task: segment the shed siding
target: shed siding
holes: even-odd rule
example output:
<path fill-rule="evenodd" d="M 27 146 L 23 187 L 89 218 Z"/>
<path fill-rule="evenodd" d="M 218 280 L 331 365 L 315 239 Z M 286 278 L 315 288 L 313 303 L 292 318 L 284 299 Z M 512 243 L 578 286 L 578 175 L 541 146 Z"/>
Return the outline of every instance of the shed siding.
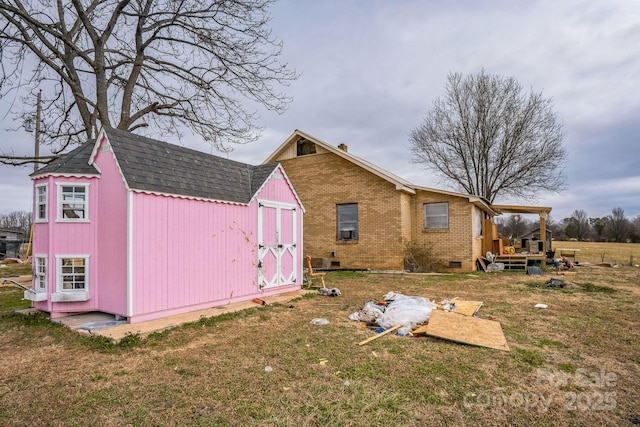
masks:
<path fill-rule="evenodd" d="M 100 285 L 97 289 L 100 310 L 111 313 L 126 316 L 126 274 L 127 204 L 127 191 L 123 180 L 107 141 L 103 139 L 101 147 L 94 160 L 101 172 L 98 194 L 99 204 L 95 210 L 98 214 L 100 221 L 96 222 L 98 230 L 98 248 L 96 264 Z"/>
<path fill-rule="evenodd" d="M 243 205 L 187 199 L 134 192 L 132 276 L 133 280 L 133 313 L 129 316 L 132 323 L 173 314 L 201 309 L 248 299 L 257 296 L 297 289 L 299 285 L 280 287 L 261 293 L 257 287 L 257 199 L 264 198 L 298 205 L 295 196 L 285 179 L 270 179 L 249 206 Z M 297 268 L 301 275 L 301 265 Z"/>

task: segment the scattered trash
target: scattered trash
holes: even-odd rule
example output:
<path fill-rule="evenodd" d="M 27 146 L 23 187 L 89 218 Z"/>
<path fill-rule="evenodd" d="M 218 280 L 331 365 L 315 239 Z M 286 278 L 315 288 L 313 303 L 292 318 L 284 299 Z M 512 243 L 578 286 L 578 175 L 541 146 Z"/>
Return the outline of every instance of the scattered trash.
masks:
<path fill-rule="evenodd" d="M 451 300 L 445 299 L 438 304 L 438 308 L 440 308 L 445 311 L 455 311 L 456 309 L 456 302 Z"/>
<path fill-rule="evenodd" d="M 270 366 L 266 366 L 264 369 L 265 372 L 272 372 L 273 370 L 274 369 Z"/>
<path fill-rule="evenodd" d="M 440 302 L 437 306 L 437 308 L 446 311 L 451 311 L 468 316 L 475 316 L 484 302 L 478 301 L 472 301 L 462 300 L 456 297 L 452 299 L 446 299 Z"/>
<path fill-rule="evenodd" d="M 310 323 L 314 325 L 325 325 L 329 324 L 329 321 L 327 319 L 321 318 L 313 318 Z"/>
<path fill-rule="evenodd" d="M 547 304 L 539 303 L 534 305 L 534 308 L 544 309 L 548 308 L 548 305 Z"/>
<path fill-rule="evenodd" d="M 344 383 L 344 386 L 348 387 L 349 385 L 350 387 L 350 383 L 347 379 Z"/>
<path fill-rule="evenodd" d="M 383 297 L 387 304 L 383 313 L 377 320 L 378 325 L 384 329 L 387 329 L 395 325 L 402 325 L 398 333 L 406 336 L 417 325 L 428 321 L 432 311 L 436 308 L 436 305 L 424 297 L 408 296 L 391 292 Z"/>
<path fill-rule="evenodd" d="M 503 271 L 505 267 L 504 263 L 496 263 L 495 261 L 498 255 L 490 252 L 486 252 L 486 258 L 490 261 L 490 265 L 489 263 L 486 268 L 486 272 L 494 272 Z"/>
<path fill-rule="evenodd" d="M 358 343 L 360 346 L 379 338 L 400 328 L 403 325 L 397 325 L 395 326 L 390 328 L 379 333 L 374 336 L 364 340 Z"/>
<path fill-rule="evenodd" d="M 339 289 L 337 288 L 330 288 L 332 289 L 326 288 L 320 288 L 319 290 L 320 294 L 324 295 L 325 296 L 336 297 L 341 295 L 341 293 Z"/>
<path fill-rule="evenodd" d="M 462 300 L 457 297 L 450 299 L 446 299 L 437 304 L 424 297 L 402 295 L 394 292 L 390 292 L 383 296 L 384 301 L 377 303 L 371 301 L 367 302 L 361 310 L 350 315 L 351 320 L 363 322 L 361 329 L 375 329 L 376 335 L 357 343 L 363 345 L 395 331 L 398 336 L 423 336 L 428 335 L 450 340 L 456 342 L 510 351 L 500 324 L 494 317 L 490 320 L 477 318 L 477 314 L 483 302 Z M 434 323 L 433 316 L 437 318 Z"/>
<path fill-rule="evenodd" d="M 253 302 L 260 305 L 264 305 L 267 303 L 263 300 L 258 298 L 253 298 L 252 301 Z"/>
<path fill-rule="evenodd" d="M 369 301 L 363 307 L 359 312 L 352 313 L 349 317 L 350 321 L 351 320 L 366 322 L 373 322 L 377 320 L 385 311 L 385 307 L 377 304 L 373 302 Z"/>
<path fill-rule="evenodd" d="M 326 365 L 326 364 L 328 361 L 328 359 L 324 358 L 319 360 L 319 364 L 322 366 Z"/>
<path fill-rule="evenodd" d="M 564 280 L 560 279 L 552 278 L 546 283 L 548 289 L 549 288 L 564 288 L 565 284 Z"/>
<path fill-rule="evenodd" d="M 536 266 L 528 266 L 527 269 L 527 274 L 530 275 L 543 275 L 542 269 L 540 267 Z"/>

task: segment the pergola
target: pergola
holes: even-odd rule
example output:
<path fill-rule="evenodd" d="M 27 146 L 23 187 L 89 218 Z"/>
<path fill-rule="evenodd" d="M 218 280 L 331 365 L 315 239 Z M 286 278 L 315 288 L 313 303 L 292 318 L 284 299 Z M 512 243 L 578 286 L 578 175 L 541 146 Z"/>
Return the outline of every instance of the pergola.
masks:
<path fill-rule="evenodd" d="M 535 214 L 539 215 L 540 231 L 540 238 L 543 242 L 543 248 L 546 248 L 546 220 L 552 209 L 551 207 L 525 206 L 513 205 L 492 205 L 492 208 L 500 214 Z"/>

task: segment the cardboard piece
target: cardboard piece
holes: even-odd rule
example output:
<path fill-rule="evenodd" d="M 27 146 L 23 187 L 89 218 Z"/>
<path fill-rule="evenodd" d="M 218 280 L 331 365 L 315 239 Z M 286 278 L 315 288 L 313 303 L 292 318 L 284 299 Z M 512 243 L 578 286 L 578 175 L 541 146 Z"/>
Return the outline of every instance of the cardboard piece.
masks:
<path fill-rule="evenodd" d="M 510 350 L 499 322 L 469 316 L 465 316 L 454 312 L 446 312 L 438 310 L 433 310 L 428 323 L 424 329 L 424 333 L 427 335 L 461 343 L 491 348 L 504 351 Z"/>

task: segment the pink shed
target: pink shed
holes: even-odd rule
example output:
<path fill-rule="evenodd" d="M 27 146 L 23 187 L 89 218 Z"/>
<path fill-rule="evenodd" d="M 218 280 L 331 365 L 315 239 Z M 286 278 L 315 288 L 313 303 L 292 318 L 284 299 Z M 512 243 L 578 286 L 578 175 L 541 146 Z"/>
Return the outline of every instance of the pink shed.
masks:
<path fill-rule="evenodd" d="M 33 290 L 24 292 L 36 308 L 49 312 L 52 318 L 88 311 L 104 311 L 133 323 L 299 289 L 302 281 L 303 207 L 284 170 L 279 164 L 253 166 L 210 155 L 115 129 L 104 128 L 94 143 L 87 143 L 33 174 L 35 188 L 33 249 L 34 259 Z"/>

